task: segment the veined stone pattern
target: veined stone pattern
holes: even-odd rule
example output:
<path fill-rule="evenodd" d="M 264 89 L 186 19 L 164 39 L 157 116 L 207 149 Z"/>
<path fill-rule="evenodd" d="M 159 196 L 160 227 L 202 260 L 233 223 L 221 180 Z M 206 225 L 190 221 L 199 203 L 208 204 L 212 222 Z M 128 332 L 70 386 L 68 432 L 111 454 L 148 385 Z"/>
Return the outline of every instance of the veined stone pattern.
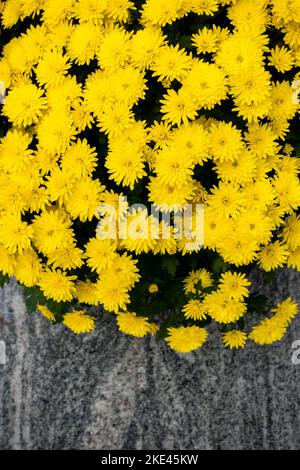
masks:
<path fill-rule="evenodd" d="M 282 342 L 268 347 L 261 347 L 249 344 L 246 350 L 233 352 L 225 349 L 213 336 L 203 348 L 191 354 L 180 356 L 153 338 L 135 339 L 119 333 L 112 319 L 103 313 L 97 323 L 97 328 L 92 334 L 76 336 L 61 325 L 52 327 L 47 320 L 37 314 L 27 315 L 20 287 L 13 283 L 0 290 L 0 449 L 159 449 L 300 449 L 300 365 L 292 364 L 293 342 L 300 338 L 300 317 L 296 319 Z M 292 271 L 281 271 L 273 284 L 266 286 L 256 278 L 256 286 L 268 294 L 273 303 L 290 295 L 300 302 L 300 275 Z"/>

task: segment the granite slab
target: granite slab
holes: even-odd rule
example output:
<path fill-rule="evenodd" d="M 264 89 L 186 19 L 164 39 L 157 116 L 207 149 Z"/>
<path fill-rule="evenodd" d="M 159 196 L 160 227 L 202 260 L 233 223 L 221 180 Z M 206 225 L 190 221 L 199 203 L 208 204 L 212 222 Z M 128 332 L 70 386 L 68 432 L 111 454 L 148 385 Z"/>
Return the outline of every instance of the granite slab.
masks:
<path fill-rule="evenodd" d="M 226 449 L 300 449 L 300 365 L 292 363 L 293 342 L 300 339 L 300 318 L 296 319 L 282 342 L 269 347 L 250 346 L 243 351 L 232 352 L 223 348 L 220 342 L 212 335 L 204 348 L 187 355 L 179 355 L 172 351 L 163 343 L 158 343 L 154 338 L 136 339 L 125 336 L 118 332 L 112 319 L 104 314 L 100 315 L 95 332 L 89 335 L 74 335 L 61 325 L 54 327 L 37 314 L 27 315 L 21 288 L 14 282 L 0 290 L 0 449 L 173 449 L 177 450 Z M 273 301 L 283 299 L 287 292 L 300 301 L 300 273 L 282 270 L 272 285 L 264 285 L 261 279 L 256 280 L 258 287 L 269 295 Z"/>

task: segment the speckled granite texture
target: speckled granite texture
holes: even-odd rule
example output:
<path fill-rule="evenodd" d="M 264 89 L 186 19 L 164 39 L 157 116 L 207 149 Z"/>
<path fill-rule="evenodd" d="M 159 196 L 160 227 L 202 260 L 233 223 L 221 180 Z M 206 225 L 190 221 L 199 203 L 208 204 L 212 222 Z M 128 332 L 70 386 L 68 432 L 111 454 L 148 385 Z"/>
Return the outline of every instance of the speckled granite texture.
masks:
<path fill-rule="evenodd" d="M 300 449 L 300 365 L 293 365 L 291 360 L 293 340 L 300 339 L 300 318 L 296 320 L 282 343 L 267 348 L 250 346 L 243 352 L 231 352 L 223 349 L 215 337 L 211 337 L 206 347 L 190 355 L 179 356 L 153 339 L 135 340 L 118 333 L 111 319 L 103 315 L 98 322 L 98 328 L 92 335 L 74 336 L 61 326 L 51 328 L 46 319 L 26 315 L 21 290 L 13 284 L 0 291 L 0 314 L 4 319 L 0 324 L 0 340 L 6 343 L 6 364 L 0 365 L 0 449 L 248 449 Z M 260 286 L 262 290 L 268 289 L 269 295 L 275 300 L 282 299 L 287 291 L 300 301 L 300 276 L 295 273 L 281 272 L 272 287 Z"/>

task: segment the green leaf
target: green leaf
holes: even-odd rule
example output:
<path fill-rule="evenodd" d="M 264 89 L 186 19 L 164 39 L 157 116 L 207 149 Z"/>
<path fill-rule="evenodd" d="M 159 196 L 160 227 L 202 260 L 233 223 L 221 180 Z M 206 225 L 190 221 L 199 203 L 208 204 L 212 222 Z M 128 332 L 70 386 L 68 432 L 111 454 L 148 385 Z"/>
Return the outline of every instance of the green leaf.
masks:
<path fill-rule="evenodd" d="M 63 321 L 63 319 L 64 315 L 72 310 L 73 303 L 69 302 L 59 302 L 59 303 L 52 300 L 47 299 L 46 304 L 46 305 L 54 314 L 56 318 L 56 321 L 59 322 Z"/>
<path fill-rule="evenodd" d="M 213 273 L 218 274 L 220 274 L 226 271 L 226 266 L 227 266 L 222 257 L 218 257 L 212 261 L 212 269 Z"/>
<path fill-rule="evenodd" d="M 237 324 L 240 329 L 240 330 L 244 330 L 245 326 L 245 321 L 243 317 L 241 318 L 237 321 Z"/>
<path fill-rule="evenodd" d="M 266 282 L 266 283 L 270 283 L 274 281 L 275 277 L 275 271 L 271 271 L 267 272 L 264 271 L 263 273 L 264 279 Z"/>
<path fill-rule="evenodd" d="M 173 256 L 165 256 L 162 260 L 162 269 L 168 273 L 171 277 L 175 277 L 176 272 L 179 265 L 180 264 L 178 259 Z"/>
<path fill-rule="evenodd" d="M 30 287 L 32 288 L 25 287 L 24 290 L 24 296 L 27 309 L 29 313 L 33 313 L 36 311 L 37 307 L 38 304 L 45 305 L 46 303 L 46 299 L 39 288 L 37 287 Z"/>
<path fill-rule="evenodd" d="M 180 310 L 180 309 L 176 310 L 173 310 L 171 314 L 170 314 L 162 321 L 160 325 L 160 329 L 156 335 L 157 340 L 159 341 L 165 339 L 168 334 L 168 329 L 171 327 L 189 326 L 190 325 L 190 321 L 186 319 Z"/>
<path fill-rule="evenodd" d="M 24 287 L 24 296 L 27 309 L 29 313 L 35 313 L 39 304 L 45 306 L 51 310 L 55 316 L 56 322 L 60 322 L 63 320 L 63 316 L 70 311 L 73 304 L 70 302 L 56 302 L 53 300 L 46 298 L 38 287 L 30 287 L 32 288 Z"/>
<path fill-rule="evenodd" d="M 252 293 L 254 294 L 250 294 L 250 295 L 246 301 L 247 309 L 248 313 L 257 313 L 261 314 L 264 313 L 267 306 L 267 297 L 263 295 L 260 295 Z"/>
<path fill-rule="evenodd" d="M 6 275 L 5 275 L 0 272 L 0 287 L 2 287 L 7 284 L 9 284 L 10 280 L 10 278 Z"/>
<path fill-rule="evenodd" d="M 192 50 L 193 48 L 191 40 L 191 37 L 187 35 L 184 35 L 179 38 L 179 44 L 181 48 L 184 48 L 188 50 Z"/>

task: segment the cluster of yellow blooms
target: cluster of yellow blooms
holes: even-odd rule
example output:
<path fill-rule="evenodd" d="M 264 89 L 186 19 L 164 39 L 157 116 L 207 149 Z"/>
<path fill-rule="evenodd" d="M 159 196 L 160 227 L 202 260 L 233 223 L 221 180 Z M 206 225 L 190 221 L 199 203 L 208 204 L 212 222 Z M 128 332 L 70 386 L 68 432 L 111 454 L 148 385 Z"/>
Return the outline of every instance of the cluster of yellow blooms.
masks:
<path fill-rule="evenodd" d="M 186 353 L 201 346 L 208 336 L 206 329 L 196 324 L 208 317 L 224 326 L 234 326 L 222 334 L 225 347 L 244 347 L 247 335 L 235 325 L 246 313 L 249 281 L 234 270 L 255 263 L 266 272 L 285 266 L 300 270 L 300 203 L 299 160 L 287 137 L 299 110 L 287 72 L 296 80 L 300 65 L 300 0 L 148 0 L 141 2 L 126 0 L 8 0 L 0 3 L 2 27 L 9 31 L 31 18 L 31 24 L 4 45 L 0 62 L 0 80 L 8 91 L 1 112 L 11 126 L 0 141 L 0 271 L 28 287 L 38 286 L 45 297 L 56 302 L 77 302 L 81 305 L 103 306 L 106 311 L 115 313 L 119 330 L 140 337 L 158 332 L 159 323 L 128 310 L 131 291 L 139 280 L 138 256 L 147 253 L 164 256 L 192 254 L 204 249 L 212 251 L 233 267 L 222 275 L 215 290 L 205 294 L 197 286 L 199 282 L 204 289 L 213 286 L 211 274 L 203 268 L 192 272 L 185 280 L 185 293 L 191 297 L 183 308 L 182 317 L 187 324 L 170 326 L 166 340 L 172 349 Z M 187 204 L 205 204 L 204 247 L 171 237 L 167 239 L 135 238 L 104 240 L 96 237 L 96 226 L 103 214 L 96 215 L 100 203 L 118 207 L 119 196 L 130 194 L 138 184 L 147 190 L 147 202 L 163 212 L 179 210 Z M 277 306 L 273 317 L 263 320 L 248 336 L 258 344 L 266 344 L 281 339 L 298 306 L 289 298 Z M 189 15 L 211 20 L 190 36 L 190 48 L 168 41 L 168 27 Z M 149 122 L 137 117 L 138 107 L 149 99 L 149 76 L 163 92 L 156 104 L 158 118 Z M 94 318 L 81 309 L 64 314 L 63 323 L 76 333 L 91 331 L 95 327 Z M 107 142 L 106 154 L 102 157 L 87 136 L 90 130 L 98 140 L 104 135 Z M 204 177 L 196 178 L 199 170 L 205 170 L 207 164 L 215 176 L 210 188 Z M 89 239 L 84 244 L 77 234 L 78 225 L 87 227 Z M 222 8 L 228 26 L 220 26 L 214 21 Z M 45 305 L 39 310 L 53 322 L 56 317 Z M 281 39 L 270 47 L 270 31 L 276 31 Z M 80 277 L 77 273 L 82 269 L 91 274 Z M 156 293 L 155 283 L 148 291 Z"/>

